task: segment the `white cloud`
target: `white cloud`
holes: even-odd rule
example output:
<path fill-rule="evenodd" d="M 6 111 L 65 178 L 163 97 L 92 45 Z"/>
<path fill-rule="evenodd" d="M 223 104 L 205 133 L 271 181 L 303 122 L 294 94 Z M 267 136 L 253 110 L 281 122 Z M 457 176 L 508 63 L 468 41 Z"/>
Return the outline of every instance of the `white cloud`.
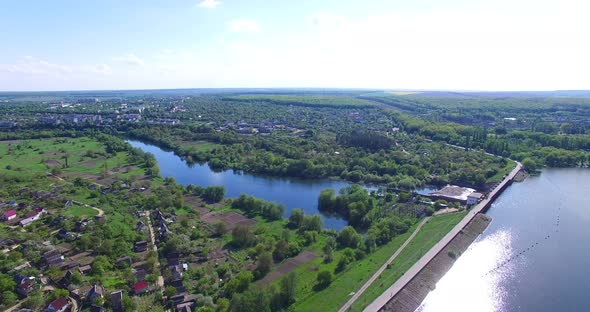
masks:
<path fill-rule="evenodd" d="M 112 71 L 111 67 L 106 64 L 100 64 L 91 69 L 92 72 L 103 75 L 108 75 L 112 73 Z"/>
<path fill-rule="evenodd" d="M 145 64 L 144 60 L 143 60 L 134 54 L 130 53 L 125 55 L 113 58 L 115 61 L 124 63 L 128 65 L 135 66 L 144 66 Z"/>
<path fill-rule="evenodd" d="M 16 63 L 10 64 L 6 64 L 0 65 L 0 70 L 9 72 L 10 73 L 14 73 L 30 75 L 43 75 L 60 76 L 72 73 L 73 69 L 69 66 L 52 63 L 47 61 L 30 56 L 25 56 L 18 59 Z"/>
<path fill-rule="evenodd" d="M 229 30 L 232 32 L 250 33 L 255 32 L 259 32 L 261 28 L 259 24 L 255 21 L 246 19 L 238 19 L 230 22 L 228 26 Z"/>
<path fill-rule="evenodd" d="M 209 9 L 214 9 L 218 7 L 221 3 L 220 1 L 216 0 L 203 0 L 198 3 L 198 7 Z"/>

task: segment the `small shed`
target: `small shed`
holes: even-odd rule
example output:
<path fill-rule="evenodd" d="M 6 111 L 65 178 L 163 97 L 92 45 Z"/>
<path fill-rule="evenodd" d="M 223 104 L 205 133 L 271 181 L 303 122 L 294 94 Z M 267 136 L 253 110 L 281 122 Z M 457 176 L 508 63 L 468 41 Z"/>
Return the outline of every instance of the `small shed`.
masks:
<path fill-rule="evenodd" d="M 466 201 L 467 205 L 474 205 L 478 203 L 481 199 L 483 196 L 483 194 L 478 192 L 474 192 L 470 194 L 469 194 Z"/>

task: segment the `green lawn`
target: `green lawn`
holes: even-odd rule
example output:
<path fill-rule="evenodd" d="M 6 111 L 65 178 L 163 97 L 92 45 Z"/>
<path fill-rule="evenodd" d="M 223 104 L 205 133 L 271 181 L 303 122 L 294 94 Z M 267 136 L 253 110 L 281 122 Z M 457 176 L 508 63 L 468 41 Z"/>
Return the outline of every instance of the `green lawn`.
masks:
<path fill-rule="evenodd" d="M 324 311 L 336 311 L 349 299 L 352 292 L 356 292 L 390 257 L 407 239 L 413 232 L 419 223 L 416 223 L 405 233 L 396 237 L 387 244 L 381 247 L 364 259 L 353 263 L 343 272 L 336 275 L 334 280 L 329 287 L 318 292 L 314 291 L 313 287 L 316 283 L 317 270 L 329 270 L 333 272 L 340 256 L 340 252 L 335 253 L 334 262 L 324 265 L 322 257 L 318 258 L 307 264 L 299 267 L 295 270 L 298 277 L 296 303 L 290 307 L 290 311 L 317 311 L 317 307 L 321 306 Z M 392 284 L 453 227 L 465 216 L 465 212 L 433 217 L 429 222 L 425 224 L 417 235 L 392 264 L 391 268 L 386 270 L 382 275 L 359 299 L 359 304 L 353 305 L 352 310 L 361 310 L 366 304 L 378 296 L 388 287 Z M 323 242 L 319 242 L 318 246 L 322 246 Z M 318 250 L 318 255 L 323 254 Z"/>
<path fill-rule="evenodd" d="M 105 169 L 110 170 L 119 167 L 128 165 L 127 153 L 120 152 L 105 159 L 105 148 L 103 144 L 90 137 L 80 138 L 63 138 L 41 139 L 24 140 L 17 142 L 0 142 L 0 172 L 9 176 L 28 176 L 48 172 L 55 167 L 60 168 L 64 173 L 89 174 L 100 176 Z M 136 167 L 113 174 L 120 178 L 143 174 L 144 170 Z M 88 151 L 95 153 L 94 157 L 85 156 Z M 66 157 L 68 166 L 64 168 Z"/>
<path fill-rule="evenodd" d="M 127 285 L 126 281 L 116 276 L 109 276 L 102 279 L 103 286 L 107 289 L 112 290 L 119 289 Z"/>
<path fill-rule="evenodd" d="M 393 262 L 391 268 L 385 270 L 379 279 L 368 288 L 352 306 L 350 311 L 362 311 L 366 305 L 370 304 L 375 299 L 379 296 L 398 279 L 418 260 L 443 237 L 465 216 L 467 212 L 461 212 L 457 213 L 449 214 L 434 217 L 426 224 L 408 245 Z"/>
<path fill-rule="evenodd" d="M 329 287 L 321 291 L 317 292 L 312 289 L 316 282 L 317 271 L 312 271 L 307 268 L 314 266 L 333 271 L 335 268 L 339 257 L 339 253 L 335 255 L 335 261 L 329 264 L 323 264 L 323 260 L 321 257 L 308 264 L 296 269 L 298 280 L 298 292 L 297 301 L 293 306 L 293 310 L 298 311 L 317 311 L 317 307 L 321 306 L 324 311 L 335 311 L 348 300 L 350 293 L 358 290 L 389 258 L 403 243 L 411 234 L 415 230 L 417 223 L 405 233 L 396 237 L 387 244 L 381 247 L 364 259 L 353 263 L 343 272 L 338 274 L 335 279 Z"/>
<path fill-rule="evenodd" d="M 80 206 L 76 205 L 74 205 L 62 211 L 64 216 L 77 217 L 86 217 L 95 216 L 98 212 L 95 210 L 89 207 Z"/>
<path fill-rule="evenodd" d="M 516 165 L 513 161 L 509 161 L 505 167 L 500 170 L 493 176 L 487 179 L 486 182 L 491 183 L 499 182 L 502 181 L 503 177 L 508 174 L 514 169 Z"/>

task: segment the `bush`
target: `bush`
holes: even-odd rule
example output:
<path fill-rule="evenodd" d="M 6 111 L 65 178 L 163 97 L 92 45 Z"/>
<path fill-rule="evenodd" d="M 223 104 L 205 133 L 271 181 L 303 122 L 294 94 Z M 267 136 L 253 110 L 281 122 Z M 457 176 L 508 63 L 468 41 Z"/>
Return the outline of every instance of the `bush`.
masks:
<path fill-rule="evenodd" d="M 333 274 L 329 271 L 325 270 L 318 272 L 316 279 L 317 283 L 316 285 L 318 289 L 323 289 L 329 286 L 331 283 L 333 279 Z"/>

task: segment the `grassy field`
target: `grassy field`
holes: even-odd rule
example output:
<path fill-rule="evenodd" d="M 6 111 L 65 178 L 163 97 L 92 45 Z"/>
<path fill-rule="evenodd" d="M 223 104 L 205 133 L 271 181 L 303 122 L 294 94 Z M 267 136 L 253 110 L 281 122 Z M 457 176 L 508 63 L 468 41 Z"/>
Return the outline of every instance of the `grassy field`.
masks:
<path fill-rule="evenodd" d="M 326 269 L 332 271 L 336 268 L 337 261 L 324 265 L 322 257 L 318 258 L 307 264 L 299 267 L 295 270 L 298 279 L 297 288 L 297 302 L 289 309 L 293 311 L 316 311 L 319 305 L 326 311 L 336 311 L 347 301 L 352 293 L 357 291 L 387 260 L 397 250 L 416 228 L 417 222 L 409 231 L 397 237 L 362 260 L 353 263 L 343 272 L 336 275 L 334 280 L 329 287 L 318 292 L 313 290 L 316 280 L 317 271 Z M 383 290 L 392 284 L 455 225 L 464 217 L 465 212 L 435 217 L 423 227 L 417 235 L 392 264 L 391 268 L 386 270 L 380 278 L 360 297 L 358 302 L 369 302 L 381 294 Z M 367 304 L 358 305 L 353 305 L 353 309 L 360 310 Z M 336 253 L 334 259 L 339 259 L 339 253 Z M 321 250 L 317 253 L 321 255 Z M 321 241 L 318 246 L 322 245 Z"/>
<path fill-rule="evenodd" d="M 144 173 L 143 169 L 128 165 L 127 153 L 122 152 L 112 155 L 107 155 L 104 151 L 104 145 L 91 138 L 84 137 L 80 138 L 58 138 L 39 140 L 29 140 L 0 142 L 0 172 L 8 176 L 30 176 L 50 172 L 53 168 L 57 168 L 65 175 L 73 175 L 85 177 L 93 176 L 97 177 L 107 175 L 122 179 L 127 177 L 138 176 Z"/>
<path fill-rule="evenodd" d="M 95 216 L 98 212 L 95 210 L 89 207 L 85 207 L 77 205 L 74 205 L 64 210 L 63 213 L 64 216 L 77 217 L 88 217 Z"/>
<path fill-rule="evenodd" d="M 513 161 L 509 161 L 505 167 L 500 170 L 493 176 L 487 179 L 486 182 L 491 183 L 499 182 L 502 181 L 504 176 L 507 175 L 513 170 L 516 165 Z"/>
<path fill-rule="evenodd" d="M 352 306 L 350 311 L 362 311 L 366 305 L 370 304 L 375 299 L 379 296 L 398 279 L 417 261 L 459 222 L 468 212 L 460 212 L 433 217 L 420 231 L 394 261 L 390 268 L 386 269 L 379 279 L 368 288 L 363 294 Z"/>
<path fill-rule="evenodd" d="M 314 291 L 313 287 L 316 283 L 317 270 L 312 270 L 316 268 L 327 269 L 333 271 L 336 267 L 340 253 L 335 254 L 335 261 L 329 264 L 324 264 L 321 257 L 309 263 L 296 269 L 298 280 L 297 302 L 293 306 L 293 310 L 298 311 L 316 311 L 320 304 L 325 311 L 335 311 L 348 300 L 350 293 L 358 290 L 372 275 L 379 267 L 383 265 L 392 254 L 397 250 L 416 228 L 417 223 L 405 233 L 396 237 L 387 244 L 381 247 L 364 259 L 354 263 L 348 267 L 348 269 L 337 275 L 329 287 L 318 292 Z"/>

